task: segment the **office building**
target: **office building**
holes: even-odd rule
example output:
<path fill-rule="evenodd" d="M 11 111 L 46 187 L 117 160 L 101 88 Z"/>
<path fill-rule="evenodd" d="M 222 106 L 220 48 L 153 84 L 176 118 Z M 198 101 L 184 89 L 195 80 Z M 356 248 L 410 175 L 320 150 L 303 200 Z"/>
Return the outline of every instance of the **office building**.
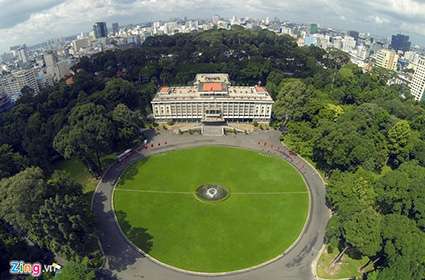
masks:
<path fill-rule="evenodd" d="M 347 34 L 348 36 L 353 37 L 357 42 L 359 39 L 359 32 L 357 31 L 348 31 Z"/>
<path fill-rule="evenodd" d="M 425 57 L 421 57 L 418 62 L 418 64 L 413 76 L 412 80 L 410 85 L 411 93 L 414 96 L 415 100 L 419 101 L 423 100 L 424 96 L 425 88 Z"/>
<path fill-rule="evenodd" d="M 230 83 L 228 74 L 197 74 L 193 86 L 173 87 L 161 87 L 155 96 L 151 103 L 155 120 L 159 122 L 176 121 L 181 121 L 203 123 L 250 122 L 255 121 L 261 123 L 269 123 L 271 116 L 272 106 L 274 102 L 266 88 L 259 86 L 234 86 Z"/>
<path fill-rule="evenodd" d="M 57 54 L 51 51 L 50 51 L 48 52 L 47 52 L 43 55 L 46 67 L 46 71 L 47 77 L 51 82 L 54 82 L 59 80 L 70 73 L 70 63 L 67 62 L 69 61 L 63 60 L 59 61 Z"/>
<path fill-rule="evenodd" d="M 347 52 L 351 51 L 351 50 L 355 49 L 356 45 L 356 42 L 354 38 L 349 36 L 345 36 L 342 40 L 342 49 Z"/>
<path fill-rule="evenodd" d="M 17 50 L 17 54 L 18 58 L 19 61 L 25 64 L 29 62 L 29 60 L 28 51 L 26 45 L 23 45 L 22 47 Z"/>
<path fill-rule="evenodd" d="M 314 34 L 318 33 L 318 31 L 319 29 L 317 24 L 310 24 L 310 26 L 309 30 L 310 34 Z"/>
<path fill-rule="evenodd" d="M 401 34 L 396 34 L 398 35 L 393 35 L 392 38 L 390 47 L 394 50 L 398 51 L 402 51 L 404 52 L 409 51 L 411 46 L 411 42 L 409 40 L 409 36 Z"/>
<path fill-rule="evenodd" d="M 375 66 L 381 67 L 392 71 L 396 71 L 397 69 L 397 65 L 399 57 L 399 56 L 394 50 L 386 49 L 382 49 L 377 52 Z"/>
<path fill-rule="evenodd" d="M 10 74 L 0 77 L 0 91 L 7 95 L 15 102 L 21 95 L 21 90 L 26 86 L 32 89 L 35 93 L 39 93 L 39 87 L 36 79 L 36 75 L 34 69 L 26 69 L 22 70 L 16 71 Z"/>
<path fill-rule="evenodd" d="M 108 32 L 107 31 L 107 27 L 106 22 L 97 22 L 93 25 L 93 29 L 94 35 L 96 39 L 100 38 L 104 38 L 107 37 Z"/>
<path fill-rule="evenodd" d="M 119 33 L 119 23 L 112 23 L 112 33 L 115 35 Z"/>
<path fill-rule="evenodd" d="M 304 46 L 317 46 L 317 38 L 314 36 L 305 36 L 304 41 Z"/>
<path fill-rule="evenodd" d="M 85 49 L 89 47 L 90 45 L 90 39 L 87 37 L 83 37 L 85 38 L 80 38 L 72 41 L 71 45 L 73 50 L 74 54 L 77 54 L 81 49 Z"/>

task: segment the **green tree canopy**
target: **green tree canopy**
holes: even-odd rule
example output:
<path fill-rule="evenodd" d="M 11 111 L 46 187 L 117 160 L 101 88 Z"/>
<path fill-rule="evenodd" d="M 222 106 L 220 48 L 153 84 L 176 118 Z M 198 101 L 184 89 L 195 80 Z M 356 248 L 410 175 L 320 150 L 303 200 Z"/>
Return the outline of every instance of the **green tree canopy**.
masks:
<path fill-rule="evenodd" d="M 13 149 L 10 145 L 4 144 L 0 146 L 0 179 L 11 176 L 17 173 L 22 170 L 26 167 L 27 163 L 24 157 L 18 153 L 13 151 Z"/>
<path fill-rule="evenodd" d="M 82 280 L 92 280 L 96 279 L 94 270 L 90 269 L 84 262 L 70 262 L 66 264 L 65 264 L 58 274 L 55 277 L 55 279 L 60 280 L 73 280 L 77 279 Z"/>
<path fill-rule="evenodd" d="M 114 132 L 112 122 L 107 115 L 104 107 L 93 103 L 88 103 L 74 108 L 68 119 L 68 125 L 63 128 L 56 136 L 54 142 L 55 149 L 68 159 L 74 157 L 81 159 L 86 164 L 89 169 L 98 175 L 102 170 L 101 157 L 111 150 L 111 142 Z"/>

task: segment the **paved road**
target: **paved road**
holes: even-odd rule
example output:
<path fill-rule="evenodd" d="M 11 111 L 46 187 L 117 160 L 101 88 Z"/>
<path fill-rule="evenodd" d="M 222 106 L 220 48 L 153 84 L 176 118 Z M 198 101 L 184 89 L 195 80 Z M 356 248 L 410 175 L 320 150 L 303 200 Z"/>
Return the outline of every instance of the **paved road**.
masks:
<path fill-rule="evenodd" d="M 122 236 L 114 218 L 111 203 L 113 188 L 121 173 L 129 164 L 152 154 L 185 147 L 191 147 L 207 145 L 222 145 L 237 146 L 277 154 L 287 159 L 279 140 L 279 133 L 274 131 L 269 131 L 256 134 L 246 135 L 236 135 L 216 137 L 210 137 L 195 135 L 176 135 L 166 132 L 153 136 L 150 143 L 155 146 L 144 150 L 135 152 L 125 163 L 117 163 L 106 172 L 100 182 L 93 198 L 93 209 L 102 247 L 106 258 L 106 262 L 104 272 L 105 278 L 122 279 L 177 280 L 204 280 L 211 277 L 220 280 L 234 279 L 239 280 L 287 280 L 307 280 L 314 279 L 312 265 L 322 247 L 326 224 L 329 218 L 329 211 L 325 205 L 325 187 L 315 170 L 298 157 L 294 155 L 292 162 L 303 174 L 310 191 L 311 202 L 309 219 L 301 236 L 297 243 L 282 257 L 273 262 L 259 268 L 245 272 L 231 274 L 224 276 L 200 276 L 176 271 L 157 264 L 141 254 Z"/>

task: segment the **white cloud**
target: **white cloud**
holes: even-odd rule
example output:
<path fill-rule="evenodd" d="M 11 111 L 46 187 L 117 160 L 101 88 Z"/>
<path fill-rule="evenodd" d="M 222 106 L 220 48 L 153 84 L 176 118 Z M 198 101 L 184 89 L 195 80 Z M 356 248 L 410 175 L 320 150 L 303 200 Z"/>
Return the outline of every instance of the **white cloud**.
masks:
<path fill-rule="evenodd" d="M 374 23 L 379 24 L 384 24 L 389 22 L 389 20 L 383 17 L 379 16 L 371 16 L 370 18 Z"/>

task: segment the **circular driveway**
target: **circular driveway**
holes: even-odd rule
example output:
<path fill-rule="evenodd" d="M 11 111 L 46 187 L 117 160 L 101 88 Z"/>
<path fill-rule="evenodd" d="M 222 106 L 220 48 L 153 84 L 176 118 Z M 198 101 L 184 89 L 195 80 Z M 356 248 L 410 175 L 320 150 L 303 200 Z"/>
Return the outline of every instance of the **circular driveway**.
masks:
<path fill-rule="evenodd" d="M 204 279 L 208 278 L 223 279 L 239 279 L 250 280 L 265 279 L 269 280 L 280 279 L 314 279 L 313 269 L 315 261 L 322 246 L 326 225 L 329 218 L 329 211 L 325 204 L 325 186 L 317 172 L 301 158 L 288 152 L 279 141 L 280 133 L 273 131 L 268 131 L 249 135 L 235 135 L 216 137 L 210 137 L 195 135 L 176 135 L 166 132 L 153 136 L 148 145 L 148 149 L 135 151 L 126 161 L 114 164 L 105 173 L 98 185 L 93 197 L 93 209 L 100 241 L 106 260 L 104 271 L 105 278 L 126 279 L 150 279 L 155 280 Z M 113 188 L 123 170 L 130 164 L 152 154 L 185 147 L 205 146 L 203 145 L 221 145 L 234 146 L 262 151 L 279 155 L 294 165 L 303 175 L 309 189 L 310 197 L 310 206 L 309 217 L 299 238 L 282 256 L 260 267 L 226 275 L 212 276 L 196 275 L 175 270 L 157 263 L 144 255 L 123 236 L 116 222 L 112 206 Z"/>

